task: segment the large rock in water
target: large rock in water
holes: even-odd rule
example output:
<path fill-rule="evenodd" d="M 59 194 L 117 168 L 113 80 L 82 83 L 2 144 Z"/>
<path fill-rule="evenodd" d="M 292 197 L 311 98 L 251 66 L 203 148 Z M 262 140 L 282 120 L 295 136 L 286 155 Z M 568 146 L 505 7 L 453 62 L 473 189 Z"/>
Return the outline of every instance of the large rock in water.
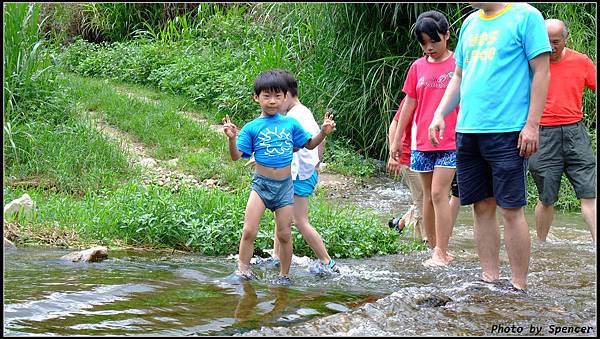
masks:
<path fill-rule="evenodd" d="M 103 260 L 108 257 L 108 248 L 104 246 L 96 246 L 89 249 L 81 251 L 72 252 L 61 257 L 61 259 L 76 262 L 80 261 L 87 262 L 98 262 Z"/>
<path fill-rule="evenodd" d="M 19 198 L 12 201 L 5 206 L 4 207 L 4 220 L 13 220 L 19 216 L 23 216 L 30 219 L 33 215 L 34 203 L 30 196 L 26 193 Z"/>

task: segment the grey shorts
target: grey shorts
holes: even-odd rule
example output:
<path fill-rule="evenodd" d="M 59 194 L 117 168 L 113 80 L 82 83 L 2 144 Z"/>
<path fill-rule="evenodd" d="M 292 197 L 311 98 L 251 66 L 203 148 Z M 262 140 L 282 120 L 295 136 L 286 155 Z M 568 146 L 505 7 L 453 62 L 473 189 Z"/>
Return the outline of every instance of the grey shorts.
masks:
<path fill-rule="evenodd" d="M 568 179 L 572 185 L 578 199 L 596 197 L 596 158 L 593 152 L 587 130 L 583 123 L 579 122 L 574 124 L 554 126 L 541 126 L 539 133 L 539 150 L 529 158 L 529 169 L 535 182 L 539 196 L 539 200 L 546 205 L 553 205 L 558 199 L 562 174 L 565 173 Z"/>
<path fill-rule="evenodd" d="M 258 194 L 267 208 L 272 211 L 275 211 L 280 208 L 285 206 L 294 204 L 294 187 L 291 175 L 284 179 L 275 179 L 255 173 L 252 182 L 251 189 Z"/>

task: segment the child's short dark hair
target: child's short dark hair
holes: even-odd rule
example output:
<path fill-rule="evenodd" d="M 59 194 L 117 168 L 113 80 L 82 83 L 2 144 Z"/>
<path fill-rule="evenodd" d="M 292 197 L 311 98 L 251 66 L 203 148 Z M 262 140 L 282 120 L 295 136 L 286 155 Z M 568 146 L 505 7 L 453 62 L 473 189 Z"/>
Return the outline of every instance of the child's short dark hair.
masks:
<path fill-rule="evenodd" d="M 445 16 L 441 13 L 437 11 L 432 10 L 423 13 L 419 15 L 415 24 L 415 33 L 416 37 L 420 44 L 424 44 L 422 33 L 424 33 L 428 35 L 432 41 L 437 42 L 441 41 L 439 34 L 444 35 L 448 32 L 449 28 L 449 23 Z"/>
<path fill-rule="evenodd" d="M 288 89 L 287 81 L 280 71 L 274 70 L 268 70 L 260 73 L 254 81 L 254 94 L 258 96 L 261 92 L 265 91 L 276 92 L 281 92 L 286 93 Z"/>
<path fill-rule="evenodd" d="M 293 97 L 297 97 L 298 95 L 298 83 L 296 79 L 293 74 L 286 70 L 279 70 L 284 78 L 287 84 L 288 88 L 288 90 Z"/>

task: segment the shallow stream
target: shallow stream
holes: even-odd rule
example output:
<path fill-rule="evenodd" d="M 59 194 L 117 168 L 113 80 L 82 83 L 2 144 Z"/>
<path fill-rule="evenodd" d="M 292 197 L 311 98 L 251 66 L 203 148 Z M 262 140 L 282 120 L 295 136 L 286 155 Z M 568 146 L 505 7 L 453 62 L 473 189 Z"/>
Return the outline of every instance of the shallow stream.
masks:
<path fill-rule="evenodd" d="M 571 335 L 596 336 L 597 310 L 596 248 L 591 245 L 590 235 L 580 215 L 556 215 L 547 243 L 540 244 L 533 240 L 527 294 L 517 293 L 508 289 L 510 274 L 505 248 L 501 248 L 501 281 L 497 285 L 479 282 L 480 268 L 473 241 L 471 207 L 462 207 L 450 244 L 450 251 L 456 259 L 447 268 L 426 268 L 421 264 L 430 255 L 425 251 L 360 259 L 340 259 L 341 275 L 319 277 L 309 272 L 312 259 L 295 257 L 291 271 L 293 285 L 287 288 L 271 284 L 277 275 L 277 269 L 262 266 L 254 268 L 260 280 L 242 284 L 232 284 L 222 279 L 235 270 L 236 262 L 232 257 L 205 257 L 194 254 L 145 252 L 110 251 L 108 260 L 98 263 L 68 263 L 58 259 L 70 250 L 41 248 L 21 248 L 4 254 L 4 335 L 11 335 L 283 335 L 364 335 L 368 336 L 493 335 L 555 335 L 557 330 L 572 331 Z M 338 202 L 354 201 L 362 207 L 377 210 L 385 220 L 391 210 L 395 215 L 408 207 L 409 192 L 387 178 L 376 178 L 362 188 L 335 198 Z M 527 213 L 531 235 L 535 238 L 533 215 Z"/>

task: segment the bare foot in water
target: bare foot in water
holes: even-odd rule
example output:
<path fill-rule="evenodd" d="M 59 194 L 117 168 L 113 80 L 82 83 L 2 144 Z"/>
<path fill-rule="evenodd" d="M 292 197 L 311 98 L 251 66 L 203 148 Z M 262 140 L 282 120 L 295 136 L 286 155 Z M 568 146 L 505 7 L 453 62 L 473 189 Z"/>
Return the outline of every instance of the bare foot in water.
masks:
<path fill-rule="evenodd" d="M 428 267 L 432 267 L 447 266 L 447 263 L 444 262 L 434 258 L 431 258 L 423 262 L 423 266 Z"/>
<path fill-rule="evenodd" d="M 488 283 L 493 283 L 499 280 L 499 274 L 495 274 L 491 275 L 485 272 L 482 272 L 481 280 Z"/>
<path fill-rule="evenodd" d="M 454 259 L 452 255 L 446 254 L 441 254 L 437 248 L 434 248 L 433 254 L 431 258 L 425 261 L 423 264 L 426 267 L 442 266 L 446 266 Z"/>

